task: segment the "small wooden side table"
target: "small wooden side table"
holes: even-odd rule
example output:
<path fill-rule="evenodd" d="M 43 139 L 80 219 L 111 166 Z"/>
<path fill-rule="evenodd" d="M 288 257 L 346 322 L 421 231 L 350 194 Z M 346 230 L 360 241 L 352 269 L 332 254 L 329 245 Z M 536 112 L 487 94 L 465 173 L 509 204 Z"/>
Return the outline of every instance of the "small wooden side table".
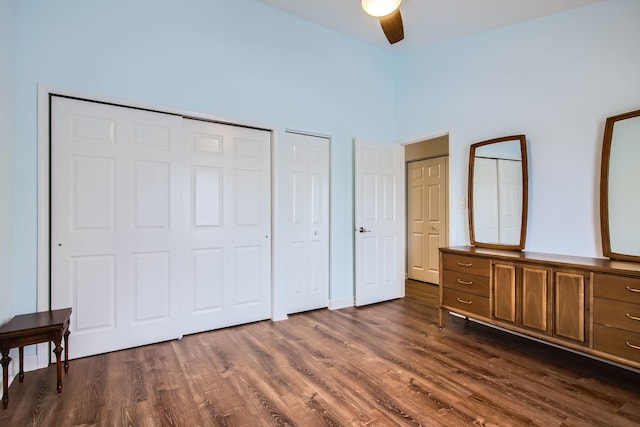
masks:
<path fill-rule="evenodd" d="M 70 318 L 72 309 L 70 308 L 19 315 L 15 316 L 6 324 L 0 328 L 0 348 L 2 355 L 1 361 L 3 372 L 3 394 L 2 401 L 3 409 L 7 408 L 9 400 L 8 389 L 8 367 L 11 360 L 9 353 L 12 348 L 19 347 L 19 361 L 20 365 L 19 378 L 21 384 L 24 379 L 24 346 L 53 341 L 55 345 L 54 350 L 57 366 L 57 393 L 62 394 L 61 355 L 62 351 L 61 342 L 64 337 L 65 354 L 64 369 L 68 373 L 68 343 Z"/>

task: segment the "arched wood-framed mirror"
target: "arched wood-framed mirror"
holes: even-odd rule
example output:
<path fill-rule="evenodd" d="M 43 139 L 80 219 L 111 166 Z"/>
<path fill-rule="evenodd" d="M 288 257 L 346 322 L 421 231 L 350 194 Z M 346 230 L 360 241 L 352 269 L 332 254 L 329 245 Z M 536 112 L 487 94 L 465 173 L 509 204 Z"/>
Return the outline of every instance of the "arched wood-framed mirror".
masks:
<path fill-rule="evenodd" d="M 604 256 L 616 260 L 640 262 L 640 192 L 637 187 L 640 182 L 640 110 L 638 110 L 606 118 L 601 164 L 600 199 L 601 228 L 603 251 Z"/>
<path fill-rule="evenodd" d="M 528 167 L 525 135 L 513 135 L 479 142 L 471 145 L 470 149 L 468 187 L 470 241 L 473 246 L 488 248 L 514 250 L 523 250 L 525 245 L 528 205 Z"/>

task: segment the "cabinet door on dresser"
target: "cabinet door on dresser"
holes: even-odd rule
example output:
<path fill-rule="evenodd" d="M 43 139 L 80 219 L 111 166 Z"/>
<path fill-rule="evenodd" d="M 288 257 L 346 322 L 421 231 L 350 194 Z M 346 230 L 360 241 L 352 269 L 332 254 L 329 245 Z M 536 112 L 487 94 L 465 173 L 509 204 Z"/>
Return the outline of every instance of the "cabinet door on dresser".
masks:
<path fill-rule="evenodd" d="M 595 273 L 593 287 L 594 296 L 593 303 L 594 341 L 593 345 L 596 350 L 602 351 L 640 363 L 640 278 L 609 274 Z"/>
<path fill-rule="evenodd" d="M 531 266 L 526 266 L 522 268 L 522 317 L 521 322 L 523 327 L 529 328 L 543 332 L 548 332 L 550 323 L 550 308 L 549 276 L 547 268 Z"/>
<path fill-rule="evenodd" d="M 588 274 L 583 272 L 556 270 L 554 273 L 554 315 L 554 335 L 572 340 L 580 343 L 587 344 L 586 317 L 586 310 Z"/>
<path fill-rule="evenodd" d="M 516 265 L 497 263 L 493 265 L 493 317 L 497 319 L 514 323 L 516 322 L 516 314 L 517 310 L 516 303 Z"/>
<path fill-rule="evenodd" d="M 550 315 L 549 310 L 549 298 L 548 269 L 531 265 L 516 265 L 496 262 L 493 266 L 493 317 L 498 320 L 510 322 L 522 327 L 535 330 L 539 332 L 548 332 Z"/>

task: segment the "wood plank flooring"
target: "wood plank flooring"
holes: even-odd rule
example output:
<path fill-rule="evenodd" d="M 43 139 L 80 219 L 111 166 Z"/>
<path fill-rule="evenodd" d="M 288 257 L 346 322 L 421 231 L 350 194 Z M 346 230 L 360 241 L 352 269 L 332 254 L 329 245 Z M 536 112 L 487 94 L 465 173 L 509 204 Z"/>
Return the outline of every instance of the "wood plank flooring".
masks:
<path fill-rule="evenodd" d="M 0 411 L 0 426 L 401 426 L 524 426 L 636 426 L 640 424 L 640 374 L 459 319 L 450 319 L 443 331 L 437 330 L 437 287 L 408 281 L 406 298 L 361 308 L 350 308 L 336 311 L 320 310 L 291 316 L 286 322 L 263 322 L 188 336 L 178 340 L 71 361 L 69 373 L 64 377 L 64 394 L 57 396 L 55 390 L 55 366 L 26 374 L 24 384 L 12 383 L 8 410 Z"/>

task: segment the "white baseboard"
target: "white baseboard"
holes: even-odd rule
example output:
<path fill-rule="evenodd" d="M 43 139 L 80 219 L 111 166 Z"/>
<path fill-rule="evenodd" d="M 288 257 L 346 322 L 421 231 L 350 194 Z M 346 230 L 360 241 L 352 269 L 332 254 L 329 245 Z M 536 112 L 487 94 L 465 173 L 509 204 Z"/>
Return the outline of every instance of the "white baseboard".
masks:
<path fill-rule="evenodd" d="M 336 310 L 344 308 L 352 307 L 354 306 L 354 302 L 353 298 L 344 298 L 342 299 L 334 299 L 330 300 L 329 305 L 329 310 Z"/>

